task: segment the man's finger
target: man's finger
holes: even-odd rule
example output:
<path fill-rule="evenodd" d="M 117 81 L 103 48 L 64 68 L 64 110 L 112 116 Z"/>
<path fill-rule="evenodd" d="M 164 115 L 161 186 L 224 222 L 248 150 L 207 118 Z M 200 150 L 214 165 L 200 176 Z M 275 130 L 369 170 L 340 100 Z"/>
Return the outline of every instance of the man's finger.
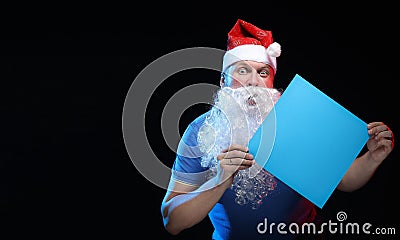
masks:
<path fill-rule="evenodd" d="M 254 158 L 255 157 L 251 154 L 246 152 L 235 150 L 224 153 L 221 153 L 218 157 L 219 160 L 224 159 L 235 158 L 248 159 L 250 160 Z"/>
<path fill-rule="evenodd" d="M 221 152 L 226 152 L 230 151 L 237 150 L 245 152 L 248 152 L 248 147 L 243 145 L 235 144 L 230 145 L 227 149 L 225 149 Z"/>

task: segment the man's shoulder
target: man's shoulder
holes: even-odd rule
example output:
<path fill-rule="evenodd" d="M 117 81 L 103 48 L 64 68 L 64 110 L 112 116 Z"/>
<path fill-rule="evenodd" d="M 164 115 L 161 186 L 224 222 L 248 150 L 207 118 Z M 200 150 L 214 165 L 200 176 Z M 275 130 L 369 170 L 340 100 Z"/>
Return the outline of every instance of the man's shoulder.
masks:
<path fill-rule="evenodd" d="M 210 110 L 203 113 L 194 119 L 189 125 L 190 126 L 201 126 L 204 122 L 207 116 L 210 112 L 210 111 Z"/>
<path fill-rule="evenodd" d="M 193 146 L 197 145 L 197 135 L 205 120 L 209 112 L 208 110 L 207 112 L 203 113 L 190 122 L 187 127 L 182 136 L 182 137 L 187 145 Z"/>
<path fill-rule="evenodd" d="M 206 119 L 206 118 L 210 111 L 207 111 L 198 116 L 188 124 L 186 128 L 185 133 L 186 134 L 190 133 L 191 134 L 197 134 L 198 130 L 199 131 L 203 124 Z"/>

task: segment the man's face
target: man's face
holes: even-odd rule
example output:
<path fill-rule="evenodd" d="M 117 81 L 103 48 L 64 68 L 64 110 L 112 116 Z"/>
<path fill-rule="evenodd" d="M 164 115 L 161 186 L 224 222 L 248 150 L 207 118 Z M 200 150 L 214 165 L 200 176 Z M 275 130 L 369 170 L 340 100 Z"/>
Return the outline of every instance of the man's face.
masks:
<path fill-rule="evenodd" d="M 250 86 L 254 86 L 271 88 L 273 87 L 274 73 L 273 69 L 267 64 L 253 61 L 239 61 L 234 64 L 228 68 L 224 75 L 224 76 L 221 80 L 221 87 L 227 87 L 236 88 Z"/>

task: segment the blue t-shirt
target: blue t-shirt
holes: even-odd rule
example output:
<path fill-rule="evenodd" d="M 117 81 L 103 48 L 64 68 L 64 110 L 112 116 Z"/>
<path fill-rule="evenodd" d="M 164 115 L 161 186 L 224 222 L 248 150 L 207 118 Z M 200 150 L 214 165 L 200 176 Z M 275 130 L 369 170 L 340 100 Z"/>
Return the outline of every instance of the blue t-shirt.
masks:
<path fill-rule="evenodd" d="M 212 239 L 292 239 L 299 234 L 290 235 L 291 232 L 296 231 L 296 226 L 301 233 L 301 223 L 312 223 L 316 216 L 316 210 L 313 204 L 295 191 L 276 178 L 277 184 L 275 188 L 269 195 L 263 199 L 261 206 L 257 209 L 253 209 L 249 206 L 235 204 L 235 193 L 231 188 L 227 189 L 221 198 L 209 213 L 209 217 L 214 229 Z M 173 179 L 176 181 L 199 186 L 207 180 L 207 168 L 201 166 L 201 154 L 197 148 L 197 134 L 206 117 L 209 112 L 206 112 L 189 124 L 182 137 L 181 142 L 185 146 L 178 149 L 175 161 L 173 167 Z M 288 229 L 292 222 L 291 230 Z M 196 174 L 184 174 L 186 173 L 198 173 Z"/>

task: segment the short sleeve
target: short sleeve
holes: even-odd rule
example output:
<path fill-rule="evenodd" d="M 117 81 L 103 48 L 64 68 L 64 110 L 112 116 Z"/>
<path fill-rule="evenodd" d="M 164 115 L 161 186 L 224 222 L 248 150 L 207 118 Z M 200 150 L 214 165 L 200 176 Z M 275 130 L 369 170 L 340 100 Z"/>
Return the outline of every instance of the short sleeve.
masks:
<path fill-rule="evenodd" d="M 187 128 L 183 134 L 178 146 L 176 157 L 172 169 L 172 176 L 173 180 L 186 184 L 190 185 L 199 186 L 204 183 L 207 179 L 209 173 L 208 168 L 201 166 L 201 158 L 203 154 L 200 150 L 197 143 L 197 138 L 198 132 L 205 118 L 205 114 L 203 114 L 190 123 Z"/>

